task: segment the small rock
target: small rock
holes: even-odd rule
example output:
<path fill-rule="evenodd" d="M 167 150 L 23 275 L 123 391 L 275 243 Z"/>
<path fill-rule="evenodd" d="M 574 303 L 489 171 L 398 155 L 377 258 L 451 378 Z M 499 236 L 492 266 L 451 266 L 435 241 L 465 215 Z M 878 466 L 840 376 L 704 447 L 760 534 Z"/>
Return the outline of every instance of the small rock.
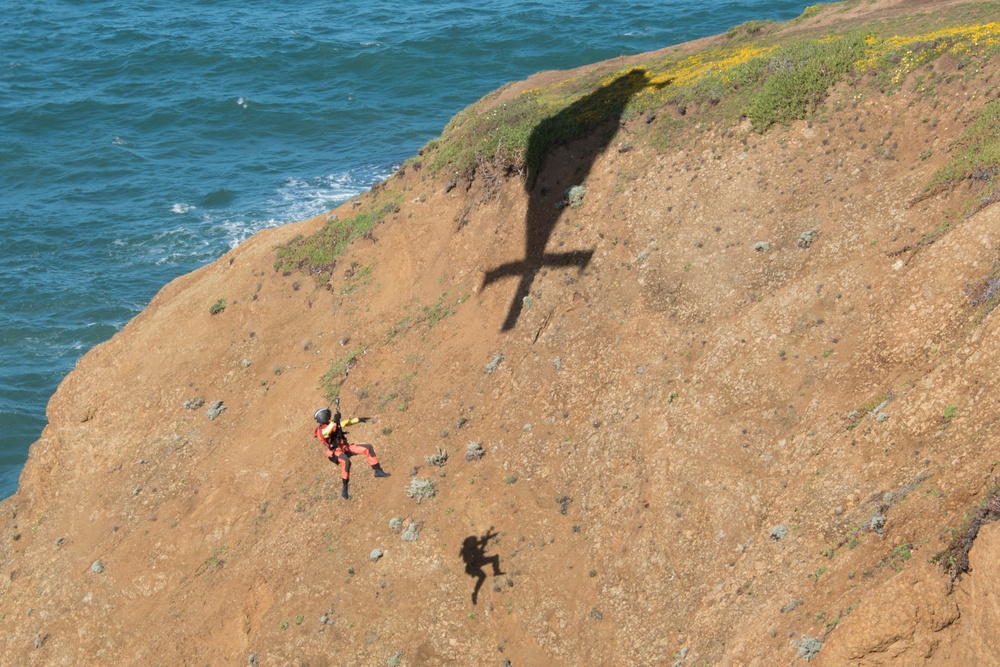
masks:
<path fill-rule="evenodd" d="M 771 246 L 769 242 L 764 241 L 760 241 L 754 244 L 753 248 L 756 252 L 767 253 L 771 251 Z"/>
<path fill-rule="evenodd" d="M 771 539 L 777 541 L 783 539 L 787 534 L 787 528 L 783 525 L 778 525 L 770 528 L 770 535 Z"/>
<path fill-rule="evenodd" d="M 100 560 L 95 560 L 92 564 L 90 569 L 92 573 L 96 574 L 100 574 L 104 572 L 105 568 L 103 564 Z"/>
<path fill-rule="evenodd" d="M 805 249 L 810 247 L 818 235 L 818 231 L 814 230 L 806 230 L 801 233 L 797 241 L 797 245 L 801 248 Z"/>
<path fill-rule="evenodd" d="M 200 398 L 192 398 L 194 399 L 189 399 L 184 402 L 183 405 L 184 408 L 193 410 L 202 407 L 204 404 L 204 400 Z"/>
<path fill-rule="evenodd" d="M 381 548 L 375 548 L 370 554 L 369 558 L 372 562 L 376 562 L 382 557 L 384 553 Z"/>
<path fill-rule="evenodd" d="M 55 541 L 55 545 L 58 547 L 62 546 L 65 541 L 65 537 L 57 537 Z"/>

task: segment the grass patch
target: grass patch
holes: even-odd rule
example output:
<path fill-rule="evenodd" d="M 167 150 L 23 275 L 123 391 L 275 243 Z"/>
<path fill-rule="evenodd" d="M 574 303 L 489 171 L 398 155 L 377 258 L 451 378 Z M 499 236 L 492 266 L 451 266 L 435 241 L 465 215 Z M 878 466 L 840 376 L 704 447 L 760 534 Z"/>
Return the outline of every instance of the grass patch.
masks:
<path fill-rule="evenodd" d="M 373 280 L 371 273 L 375 264 L 360 266 L 356 263 L 352 263 L 352 265 L 345 273 L 345 281 L 338 292 L 342 296 L 347 296 L 364 287 L 368 286 Z"/>
<path fill-rule="evenodd" d="M 1000 175 L 1000 100 L 994 100 L 986 105 L 953 146 L 951 159 L 935 173 L 925 190 L 925 196 L 931 196 L 940 192 L 953 189 L 963 182 L 969 182 L 975 186 L 979 192 L 989 192 L 985 196 L 991 203 L 999 197 L 996 191 L 998 173 Z"/>
<path fill-rule="evenodd" d="M 458 296 L 454 301 L 448 301 L 448 292 L 444 292 L 434 304 L 421 306 L 419 302 L 415 302 L 416 306 L 415 311 L 405 315 L 387 328 L 385 342 L 388 343 L 421 325 L 425 325 L 427 329 L 432 328 L 442 320 L 457 312 L 456 308 L 468 299 L 467 295 Z M 411 310 L 409 305 L 404 310 L 404 312 Z"/>
<path fill-rule="evenodd" d="M 873 418 L 893 400 L 896 396 L 891 392 L 886 393 L 878 393 L 872 396 L 846 415 L 850 423 L 848 429 L 854 428 L 860 420 L 866 416 Z"/>
<path fill-rule="evenodd" d="M 730 28 L 726 32 L 727 39 L 734 40 L 754 38 L 760 37 L 764 33 L 766 29 L 778 25 L 775 21 L 769 20 L 751 20 Z"/>
<path fill-rule="evenodd" d="M 329 279 L 337 260 L 352 240 L 369 233 L 384 217 L 399 211 L 400 197 L 384 189 L 367 196 L 367 207 L 362 205 L 363 210 L 342 221 L 332 214 L 320 229 L 308 236 L 299 235 L 276 249 L 275 271 L 287 276 L 296 271 L 316 276 L 318 283 Z"/>
<path fill-rule="evenodd" d="M 941 428 L 945 429 L 958 414 L 958 406 L 953 404 L 948 404 L 944 409 L 941 420 Z"/>
<path fill-rule="evenodd" d="M 366 348 L 363 347 L 355 349 L 342 358 L 332 363 L 330 367 L 323 376 L 321 382 L 326 398 L 331 402 L 338 397 L 341 389 L 348 376 L 349 371 L 358 363 L 358 358 L 364 353 Z"/>

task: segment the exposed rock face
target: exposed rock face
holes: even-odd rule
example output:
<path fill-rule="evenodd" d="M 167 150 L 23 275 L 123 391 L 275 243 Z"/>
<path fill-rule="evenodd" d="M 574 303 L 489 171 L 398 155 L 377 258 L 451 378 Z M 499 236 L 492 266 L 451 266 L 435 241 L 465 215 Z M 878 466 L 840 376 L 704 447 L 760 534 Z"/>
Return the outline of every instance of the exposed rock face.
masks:
<path fill-rule="evenodd" d="M 997 663 L 999 528 L 986 525 L 971 552 L 971 570 L 949 595 L 946 577 L 927 561 L 943 547 L 942 534 L 987 492 L 998 464 L 993 429 L 1000 414 L 1000 321 L 971 304 L 967 289 L 990 275 L 1000 252 L 1000 208 L 985 206 L 918 251 L 905 251 L 961 208 L 967 192 L 957 190 L 914 203 L 969 117 L 985 103 L 952 63 L 934 98 L 908 93 L 860 98 L 847 86 L 834 91 L 823 119 L 757 135 L 739 127 L 706 127 L 665 150 L 642 140 L 645 118 L 623 124 L 632 148 L 593 153 L 588 138 L 555 150 L 537 187 L 558 196 L 577 181 L 579 157 L 592 160 L 581 205 L 563 208 L 546 247 L 560 253 L 593 251 L 585 267 L 541 267 L 510 331 L 502 331 L 517 279 L 481 286 L 488 270 L 524 259 L 528 196 L 515 178 L 483 203 L 480 182 L 446 189 L 452 177 L 411 170 L 384 185 L 402 204 L 340 258 L 329 281 L 274 272 L 275 247 L 323 226 L 325 217 L 263 232 L 213 264 L 169 284 L 124 331 L 86 355 L 51 398 L 47 429 L 33 446 L 17 495 L 1 504 L 0 664 L 271 664 L 532 665 L 795 664 L 806 638 L 816 665 L 956 665 Z M 312 435 L 312 414 L 338 385 L 346 416 L 373 417 L 349 428 L 351 440 L 372 443 L 391 478 L 375 480 L 362 457 L 354 458 L 350 501 L 341 500 L 339 474 Z M 435 495 L 418 504 L 405 493 L 415 475 L 434 481 Z M 898 148 L 887 159 L 870 139 L 891 128 Z M 419 540 L 402 540 L 395 528 L 419 527 Z M 439 449 L 451 454 L 441 466 L 426 462 Z M 978 76 L 997 76 L 992 62 Z"/>

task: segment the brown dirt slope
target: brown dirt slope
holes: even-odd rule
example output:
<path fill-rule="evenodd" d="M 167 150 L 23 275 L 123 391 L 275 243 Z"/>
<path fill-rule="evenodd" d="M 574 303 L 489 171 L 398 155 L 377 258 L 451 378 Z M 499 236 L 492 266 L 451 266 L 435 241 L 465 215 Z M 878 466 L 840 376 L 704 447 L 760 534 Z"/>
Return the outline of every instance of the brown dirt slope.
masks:
<path fill-rule="evenodd" d="M 953 587 L 931 559 L 990 488 L 1000 461 L 992 431 L 1000 417 L 1000 319 L 971 302 L 969 286 L 986 287 L 1000 254 L 1000 208 L 982 204 L 976 182 L 925 198 L 922 191 L 968 124 L 995 95 L 995 61 L 973 75 L 953 58 L 933 63 L 940 82 L 931 95 L 910 79 L 892 96 L 840 84 L 814 119 L 756 134 L 745 124 L 692 123 L 668 148 L 648 139 L 665 118 L 637 117 L 555 150 L 530 199 L 516 176 L 485 198 L 482 178 L 447 186 L 448 177 L 410 166 L 372 194 L 335 211 L 343 219 L 372 197 L 399 202 L 385 220 L 347 249 L 329 280 L 274 272 L 275 247 L 323 227 L 325 217 L 263 232 L 209 266 L 172 282 L 113 339 L 86 354 L 49 402 L 49 426 L 33 446 L 16 495 L 1 504 L 0 665 L 702 665 L 798 665 L 807 655 L 818 665 L 959 665 L 1000 663 L 996 633 L 1000 528 L 984 526 L 971 553 L 971 570 Z M 372 443 L 392 478 L 376 481 L 362 459 L 355 459 L 350 501 L 340 500 L 338 475 L 312 436 L 311 414 L 338 382 L 345 412 L 373 418 L 350 428 L 351 439 Z M 592 253 L 584 268 L 545 259 L 510 331 L 501 330 L 517 288 L 517 272 L 483 287 L 486 272 L 524 258 L 528 206 L 556 206 L 569 185 L 586 186 L 582 206 L 564 206 L 544 248 L 547 255 Z M 850 4 L 854 12 L 923 11 L 928 3 Z M 413 479 L 433 481 L 437 494 L 418 503 L 406 493 Z M 462 559 L 463 543 L 492 535 L 473 558 Z M 417 530 L 416 541 L 404 541 L 392 521 Z M 482 459 L 466 460 L 468 443 L 481 443 Z M 449 454 L 443 467 L 426 461 L 441 449 Z"/>

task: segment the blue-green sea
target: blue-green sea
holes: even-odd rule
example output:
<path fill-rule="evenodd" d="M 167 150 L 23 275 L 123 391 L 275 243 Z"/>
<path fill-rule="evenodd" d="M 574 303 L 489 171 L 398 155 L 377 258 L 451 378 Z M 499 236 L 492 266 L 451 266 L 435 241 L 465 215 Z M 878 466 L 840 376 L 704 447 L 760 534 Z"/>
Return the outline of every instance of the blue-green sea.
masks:
<path fill-rule="evenodd" d="M 492 0 L 401 2 L 396 0 L 265 2 L 222 0 L 135 2 L 120 0 L 41 0 L 3 3 L 0 22 L 0 499 L 13 493 L 29 447 L 46 425 L 45 405 L 58 384 L 87 350 L 115 334 L 168 281 L 207 263 L 260 229 L 316 215 L 378 182 L 442 130 L 451 116 L 493 89 L 541 70 L 570 68 L 618 56 L 644 52 L 720 32 L 750 19 L 787 19 L 800 14 L 808 2 L 785 0 L 538 1 Z"/>

